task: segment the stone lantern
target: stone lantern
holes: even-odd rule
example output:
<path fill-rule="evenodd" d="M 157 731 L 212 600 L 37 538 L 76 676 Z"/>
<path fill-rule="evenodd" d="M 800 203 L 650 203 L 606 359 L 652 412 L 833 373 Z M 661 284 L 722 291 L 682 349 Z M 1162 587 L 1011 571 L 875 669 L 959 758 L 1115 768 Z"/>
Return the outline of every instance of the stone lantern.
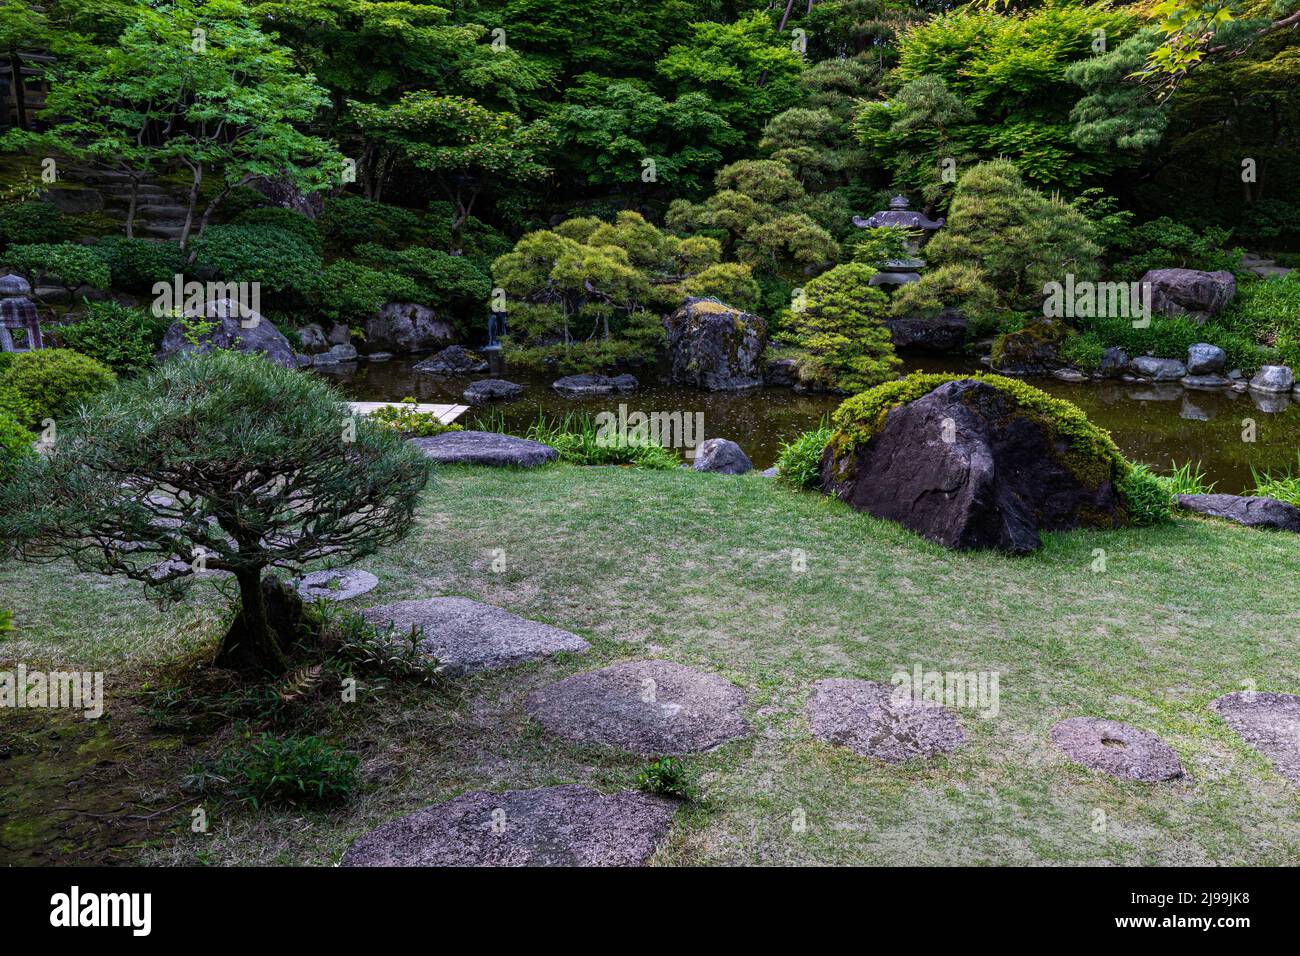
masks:
<path fill-rule="evenodd" d="M 29 297 L 32 290 L 30 284 L 19 275 L 10 274 L 0 277 L 0 350 L 11 352 L 16 351 L 10 329 L 22 329 L 26 334 L 27 350 L 41 349 L 43 345 L 36 305 Z"/>
<path fill-rule="evenodd" d="M 909 209 L 909 201 L 905 196 L 900 195 L 891 199 L 888 210 L 879 211 L 866 218 L 855 216 L 852 221 L 856 227 L 865 229 L 891 227 L 907 229 L 910 235 L 908 242 L 909 258 L 887 260 L 870 280 L 870 285 L 899 285 L 919 281 L 919 270 L 925 267 L 925 261 L 917 257 L 921 247 L 931 234 L 943 226 L 946 220 L 931 220 L 923 214 Z"/>

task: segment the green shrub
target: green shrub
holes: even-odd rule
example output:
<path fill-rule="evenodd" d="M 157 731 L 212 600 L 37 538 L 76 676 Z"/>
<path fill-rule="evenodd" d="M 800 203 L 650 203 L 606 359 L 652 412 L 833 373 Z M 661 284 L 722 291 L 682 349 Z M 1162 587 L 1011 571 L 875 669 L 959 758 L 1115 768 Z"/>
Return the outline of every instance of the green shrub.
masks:
<path fill-rule="evenodd" d="M 1131 523 L 1140 527 L 1167 522 L 1172 516 L 1171 495 L 1169 487 L 1161 477 L 1142 464 L 1131 464 L 1126 474 L 1122 475 L 1117 483 L 1117 489 L 1125 502 Z"/>
<path fill-rule="evenodd" d="M 340 260 L 326 267 L 320 277 L 320 312 L 328 318 L 358 327 L 380 310 L 385 303 L 395 301 L 419 301 L 420 287 L 412 280 L 394 272 L 377 270 L 354 262 Z"/>
<path fill-rule="evenodd" d="M 421 213 L 355 196 L 327 197 L 318 225 L 331 248 L 340 251 L 349 250 L 358 245 L 371 242 L 391 248 L 398 248 L 416 241 L 424 231 L 424 221 Z"/>
<path fill-rule="evenodd" d="M 443 424 L 435 414 L 428 412 L 420 412 L 415 409 L 416 402 L 415 398 L 405 398 L 401 404 L 382 406 L 369 413 L 368 417 L 373 421 L 398 432 L 405 437 L 430 437 L 447 432 L 464 430 L 457 424 Z"/>
<path fill-rule="evenodd" d="M 1091 372 L 1099 368 L 1104 351 L 1106 347 L 1095 332 L 1072 334 L 1061 344 L 1059 352 L 1062 359 L 1077 368 Z"/>
<path fill-rule="evenodd" d="M 1126 235 L 1119 237 L 1112 254 L 1118 259 L 1112 272 L 1122 280 L 1137 280 L 1150 269 L 1185 268 L 1209 271 L 1236 271 L 1241 269 L 1242 248 L 1227 246 L 1232 230 L 1211 225 L 1199 232 L 1194 228 L 1166 217 L 1162 217 L 1131 228 Z"/>
<path fill-rule="evenodd" d="M 751 265 L 737 263 L 716 263 L 708 266 L 684 282 L 682 288 L 686 295 L 697 297 L 712 297 L 744 311 L 752 312 L 758 309 L 762 294 L 762 289 L 753 277 Z"/>
<path fill-rule="evenodd" d="M 896 290 L 890 302 L 891 313 L 896 317 L 936 318 L 946 308 L 960 309 L 971 322 L 977 322 L 993 314 L 996 304 L 996 293 L 988 284 L 982 269 L 968 263 L 946 265 L 924 272 L 918 282 L 906 284 Z"/>
<path fill-rule="evenodd" d="M 3 261 L 12 270 L 26 276 L 33 286 L 50 283 L 74 290 L 83 285 L 105 290 L 111 285 L 111 274 L 105 259 L 92 247 L 77 243 L 66 242 L 53 244 L 12 245 L 4 252 Z"/>
<path fill-rule="evenodd" d="M 1280 361 L 1294 368 L 1300 368 L 1300 274 L 1293 273 L 1283 277 L 1271 277 L 1265 280 L 1249 279 L 1239 282 L 1236 297 L 1213 321 L 1214 325 L 1223 326 L 1254 341 L 1275 347 Z"/>
<path fill-rule="evenodd" d="M 404 276 L 418 285 L 420 291 L 416 298 L 420 303 L 437 307 L 473 307 L 480 312 L 487 304 L 492 288 L 490 277 L 465 256 L 454 256 L 434 249 L 413 246 L 400 250 L 390 250 L 374 243 L 360 245 L 355 251 L 356 258 L 375 269 Z"/>
<path fill-rule="evenodd" d="M 819 488 L 821 484 L 821 468 L 824 451 L 834 432 L 824 421 L 818 428 L 801 434 L 793 442 L 783 443 L 776 464 L 778 480 L 794 488 L 805 489 Z"/>
<path fill-rule="evenodd" d="M 319 253 L 323 250 L 323 238 L 317 223 L 305 215 L 294 210 L 271 206 L 243 210 L 234 220 L 234 224 L 242 226 L 262 226 L 279 229 L 294 234 Z"/>
<path fill-rule="evenodd" d="M 89 303 L 84 314 L 77 323 L 59 327 L 58 336 L 63 344 L 106 365 L 118 375 L 129 375 L 149 365 L 170 321 L 168 317 L 156 317 L 146 310 L 128 307 L 112 301 Z"/>
<path fill-rule="evenodd" d="M 234 796 L 255 808 L 273 804 L 331 804 L 347 798 L 355 788 L 359 757 L 341 750 L 314 736 L 278 738 L 265 733 L 257 737 L 247 737 L 241 750 L 227 756 L 218 764 L 217 773 L 228 781 Z"/>
<path fill-rule="evenodd" d="M 887 310 L 888 301 L 882 292 L 868 285 L 876 270 L 860 263 L 848 263 L 837 266 L 809 281 L 804 288 L 805 300 L 802 309 L 790 309 L 782 316 L 782 324 L 793 344 L 810 354 L 811 361 L 800 365 L 800 377 L 807 384 L 853 393 L 877 385 L 893 377 L 901 361 L 895 356 L 891 334 L 879 320 Z"/>
<path fill-rule="evenodd" d="M 695 776 L 680 758 L 666 756 L 648 765 L 639 772 L 636 779 L 638 789 L 648 793 L 690 801 L 695 799 L 696 791 Z"/>
<path fill-rule="evenodd" d="M 258 282 L 263 293 L 302 297 L 318 289 L 321 267 L 321 255 L 307 242 L 291 231 L 264 225 L 223 225 L 211 227 L 193 243 L 196 266 L 214 269 L 226 282 Z"/>
<path fill-rule="evenodd" d="M 94 359 L 68 349 L 44 349 L 17 354 L 0 383 L 0 407 L 8 410 L 21 425 L 34 431 L 39 430 L 46 419 L 59 420 L 83 402 L 111 386 L 115 380 L 113 372 Z"/>
<path fill-rule="evenodd" d="M 36 244 L 57 243 L 73 238 L 73 225 L 55 206 L 42 200 L 0 203 L 0 249 L 15 244 Z"/>
<path fill-rule="evenodd" d="M 20 460 L 34 454 L 35 436 L 21 425 L 10 415 L 0 409 L 0 481 L 5 481 L 11 476 Z"/>
<path fill-rule="evenodd" d="M 132 290 L 152 289 L 153 284 L 160 282 L 171 283 L 176 275 L 185 271 L 185 256 L 177 244 L 122 236 L 108 236 L 97 241 L 94 248 L 106 262 L 110 271 L 112 286 L 117 289 Z"/>

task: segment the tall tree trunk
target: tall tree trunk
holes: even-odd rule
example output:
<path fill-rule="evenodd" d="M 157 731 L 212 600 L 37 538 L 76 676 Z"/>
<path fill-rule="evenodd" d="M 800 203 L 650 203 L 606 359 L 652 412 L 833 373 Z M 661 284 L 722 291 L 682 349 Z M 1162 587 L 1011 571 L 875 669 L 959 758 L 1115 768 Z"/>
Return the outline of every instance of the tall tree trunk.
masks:
<path fill-rule="evenodd" d="M 18 128 L 24 130 L 28 129 L 25 96 L 25 90 L 22 73 L 22 63 L 20 55 L 15 52 L 10 54 L 10 62 L 17 123 Z"/>
<path fill-rule="evenodd" d="M 190 168 L 193 170 L 192 184 L 188 195 L 186 216 L 180 238 L 180 249 L 186 250 L 193 223 L 194 214 L 201 188 L 203 175 L 202 162 Z"/>
<path fill-rule="evenodd" d="M 129 239 L 134 237 L 134 222 L 136 214 L 138 198 L 139 179 L 133 177 L 131 181 L 131 188 L 126 221 L 125 225 L 126 235 Z"/>
<path fill-rule="evenodd" d="M 239 586 L 241 603 L 239 612 L 223 639 L 215 661 L 216 666 L 242 670 L 261 670 L 278 674 L 287 670 L 288 661 L 279 639 L 271 627 L 268 616 L 260 569 L 236 572 L 236 579 Z"/>

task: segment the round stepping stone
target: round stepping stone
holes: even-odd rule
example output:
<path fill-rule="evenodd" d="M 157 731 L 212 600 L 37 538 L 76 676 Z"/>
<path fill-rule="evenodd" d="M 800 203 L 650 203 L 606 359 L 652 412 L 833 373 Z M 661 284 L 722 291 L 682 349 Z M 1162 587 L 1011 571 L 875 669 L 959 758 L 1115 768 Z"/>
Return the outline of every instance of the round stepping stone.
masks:
<path fill-rule="evenodd" d="M 532 467 L 555 461 L 559 453 L 549 446 L 530 440 L 492 432 L 458 431 L 429 437 L 409 439 L 410 443 L 420 449 L 427 457 L 444 464 L 467 464 L 500 467 Z"/>
<path fill-rule="evenodd" d="M 663 756 L 708 750 L 749 732 L 743 716 L 744 698 L 742 691 L 720 676 L 703 673 L 662 659 L 623 663 L 570 677 L 535 691 L 527 701 L 527 712 L 550 732 L 577 744 L 610 746 L 645 756 Z"/>
<path fill-rule="evenodd" d="M 1300 786 L 1300 696 L 1280 693 L 1241 691 L 1222 696 L 1209 705 L 1224 717 L 1229 726 L 1248 744 L 1268 758 L 1280 775 Z"/>
<path fill-rule="evenodd" d="M 955 715 L 940 704 L 915 700 L 906 695 L 898 696 L 899 688 L 891 684 L 853 679 L 825 679 L 815 682 L 809 707 L 812 733 L 815 737 L 849 748 L 859 755 L 873 757 L 892 763 L 928 758 L 951 751 L 965 742 L 965 735 Z"/>
<path fill-rule="evenodd" d="M 665 798 L 632 791 L 605 795 L 582 785 L 568 785 L 501 793 L 471 792 L 390 822 L 360 837 L 343 856 L 343 866 L 634 866 L 644 864 L 664 839 L 678 804 Z"/>
<path fill-rule="evenodd" d="M 1155 734 L 1120 722 L 1100 718 L 1078 717 L 1064 720 L 1054 726 L 1051 732 L 1052 742 L 1074 761 L 1120 779 L 1147 782 L 1157 782 L 1175 779 L 1184 774 L 1176 753 Z"/>
<path fill-rule="evenodd" d="M 322 600 L 345 601 L 370 591 L 378 585 L 378 577 L 368 572 L 357 569 L 334 569 L 314 572 L 303 577 L 297 584 L 298 593 L 306 600 Z"/>
<path fill-rule="evenodd" d="M 446 673 L 456 675 L 503 667 L 561 652 L 584 652 L 591 646 L 579 636 L 552 626 L 522 618 L 500 608 L 459 597 L 440 597 L 387 604 L 365 610 L 362 617 L 379 626 L 390 624 L 400 633 L 407 634 L 413 626 L 423 631 L 420 647 L 443 663 Z"/>

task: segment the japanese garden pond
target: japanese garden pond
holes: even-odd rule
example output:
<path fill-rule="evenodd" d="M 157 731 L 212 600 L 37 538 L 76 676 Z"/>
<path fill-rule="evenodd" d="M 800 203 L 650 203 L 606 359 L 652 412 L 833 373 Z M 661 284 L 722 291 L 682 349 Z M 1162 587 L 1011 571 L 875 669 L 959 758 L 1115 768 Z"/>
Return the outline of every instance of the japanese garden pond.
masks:
<path fill-rule="evenodd" d="M 1094 422 L 1109 430 L 1126 457 L 1167 473 L 1171 463 L 1198 462 L 1217 492 L 1238 493 L 1253 486 L 1252 469 L 1280 471 L 1295 467 L 1300 446 L 1300 406 L 1291 397 L 1227 390 L 1188 390 L 1177 383 L 1067 382 L 1050 377 L 1029 379 L 1036 387 L 1077 404 Z M 617 412 L 621 403 L 631 412 L 703 413 L 704 437 L 726 437 L 739 443 L 759 469 L 774 464 L 782 443 L 815 426 L 838 406 L 843 396 L 798 393 L 788 388 L 766 388 L 745 392 L 710 392 L 666 384 L 651 369 L 638 372 L 640 387 L 632 394 L 585 398 L 567 398 L 549 387 L 559 374 L 536 374 L 508 369 L 499 376 L 526 386 L 518 400 L 473 408 L 458 421 L 471 428 L 477 416 L 491 415 L 509 431 L 521 433 L 540 416 L 559 417 L 572 412 Z M 356 401 L 399 401 L 409 397 L 421 402 L 464 404 L 462 394 L 469 382 L 488 375 L 442 378 L 414 370 L 421 357 L 317 369 Z M 975 358 L 904 355 L 904 372 L 970 372 L 983 369 Z M 1253 430 L 1254 442 L 1244 439 Z"/>

